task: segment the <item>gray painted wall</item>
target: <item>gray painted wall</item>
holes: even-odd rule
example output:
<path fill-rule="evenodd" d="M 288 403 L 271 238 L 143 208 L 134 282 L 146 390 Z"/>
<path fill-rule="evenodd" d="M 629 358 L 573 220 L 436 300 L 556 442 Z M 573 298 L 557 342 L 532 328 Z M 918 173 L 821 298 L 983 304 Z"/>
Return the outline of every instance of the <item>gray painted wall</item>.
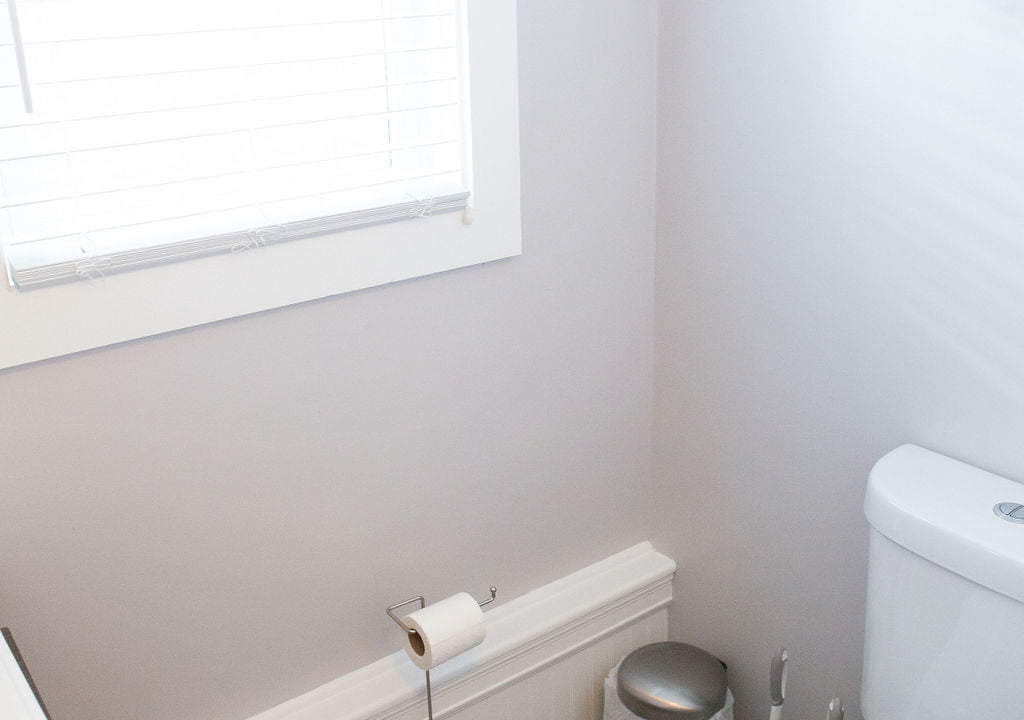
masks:
<path fill-rule="evenodd" d="M 1024 17 L 1008 2 L 795 0 L 779 5 L 746 0 L 674 2 L 636 3 L 520 0 L 524 253 L 523 257 L 2 372 L 0 618 L 14 628 L 58 719 L 238 720 L 399 647 L 382 607 L 416 592 L 435 597 L 496 583 L 509 598 L 651 535 L 680 565 L 671 634 L 704 645 L 729 661 L 740 720 L 767 716 L 767 662 L 776 646 L 787 645 L 793 658 L 787 717 L 814 717 L 837 692 L 857 718 L 867 528 L 859 510 L 865 477 L 875 458 L 902 442 L 915 442 L 1020 480 L 1024 478 L 1024 272 L 1021 144 Z M 654 211 L 656 138 L 658 223 L 655 277 Z"/>
<path fill-rule="evenodd" d="M 510 598 L 647 538 L 651 444 L 654 221 L 656 3 L 519 0 L 524 248 L 522 257 L 0 372 L 2 459 L 0 463 L 0 622 L 12 626 L 56 720 L 238 720 L 400 648 L 400 638 L 383 607 L 418 592 L 434 598 L 496 584 Z"/>
<path fill-rule="evenodd" d="M 713 649 L 729 662 L 741 720 L 767 717 L 768 660 L 784 644 L 792 655 L 787 717 L 820 718 L 832 693 L 843 694 L 851 717 L 857 717 L 867 531 L 860 509 L 867 472 L 878 457 L 903 442 L 913 442 L 1024 481 L 1024 146 L 1020 141 L 1024 118 L 1024 14 L 1013 2 L 953 0 L 793 0 L 783 3 L 699 0 L 661 3 L 660 34 L 655 450 L 658 545 L 681 565 L 670 632 Z"/>

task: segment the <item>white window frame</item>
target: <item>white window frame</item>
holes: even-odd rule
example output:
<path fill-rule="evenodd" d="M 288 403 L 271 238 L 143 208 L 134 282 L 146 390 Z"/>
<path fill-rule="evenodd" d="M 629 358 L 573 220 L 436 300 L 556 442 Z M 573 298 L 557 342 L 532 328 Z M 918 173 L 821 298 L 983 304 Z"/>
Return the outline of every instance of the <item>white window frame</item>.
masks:
<path fill-rule="evenodd" d="M 0 291 L 0 368 L 3 368 L 411 278 L 518 255 L 521 251 L 516 23 L 516 0 L 466 0 L 469 46 L 472 159 L 471 223 L 456 212 L 323 235 L 229 254 L 216 255 L 109 275 L 97 281 L 77 282 L 34 289 Z"/>

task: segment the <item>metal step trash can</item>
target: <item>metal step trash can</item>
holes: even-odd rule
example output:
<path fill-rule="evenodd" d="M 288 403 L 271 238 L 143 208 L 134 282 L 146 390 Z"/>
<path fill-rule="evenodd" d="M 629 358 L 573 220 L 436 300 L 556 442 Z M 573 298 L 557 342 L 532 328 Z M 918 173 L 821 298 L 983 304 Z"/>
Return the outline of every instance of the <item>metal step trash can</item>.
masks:
<path fill-rule="evenodd" d="M 695 646 L 677 642 L 660 642 L 641 647 L 626 656 L 605 681 L 605 699 L 604 720 L 732 720 L 733 698 L 727 686 L 725 665 L 711 654 Z"/>

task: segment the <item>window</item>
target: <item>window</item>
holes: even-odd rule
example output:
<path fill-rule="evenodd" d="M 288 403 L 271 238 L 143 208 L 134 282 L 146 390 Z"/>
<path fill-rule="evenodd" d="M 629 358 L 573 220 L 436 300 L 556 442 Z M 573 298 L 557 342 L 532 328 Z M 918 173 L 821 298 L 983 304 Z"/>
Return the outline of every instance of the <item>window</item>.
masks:
<path fill-rule="evenodd" d="M 171 4 L 120 0 L 26 0 L 7 7 L 12 22 L 0 48 L 0 200 L 5 261 L 12 287 L 0 295 L 0 367 L 508 256 L 519 254 L 518 173 L 514 0 L 188 0 Z"/>

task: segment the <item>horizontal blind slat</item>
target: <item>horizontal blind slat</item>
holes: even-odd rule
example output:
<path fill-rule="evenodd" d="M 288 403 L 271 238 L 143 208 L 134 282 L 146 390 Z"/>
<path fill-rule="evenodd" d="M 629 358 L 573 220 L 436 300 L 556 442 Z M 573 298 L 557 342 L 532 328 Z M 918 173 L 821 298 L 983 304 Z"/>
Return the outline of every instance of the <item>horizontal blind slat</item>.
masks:
<path fill-rule="evenodd" d="M 312 107 L 305 111 L 293 101 L 276 111 L 263 102 L 257 117 L 246 128 L 243 120 L 248 118 L 248 107 L 236 108 L 234 113 L 207 114 L 206 118 L 181 115 L 172 119 L 159 119 L 151 129 L 134 122 L 130 127 L 121 127 L 111 122 L 97 123 L 91 128 L 73 128 L 68 124 L 52 129 L 45 129 L 34 139 L 31 132 L 20 131 L 16 140 L 4 142 L 4 129 L 0 128 L 0 161 L 14 161 L 58 155 L 113 150 L 138 146 L 189 141 L 204 138 L 288 129 L 299 131 L 302 126 L 314 130 L 312 126 L 364 119 L 383 118 L 392 121 L 399 126 L 399 133 L 411 123 L 439 122 L 436 115 L 449 115 L 458 105 L 449 102 L 390 111 L 384 109 L 388 104 L 386 97 L 364 93 L 362 97 L 350 98 L 347 103 L 350 114 L 336 115 Z M 54 149 L 51 138 L 54 132 L 61 132 L 67 139 L 63 150 Z M 40 149 L 36 153 L 3 156 L 5 146 L 8 152 L 29 149 L 33 143 Z M 432 132 L 431 135 L 456 135 L 452 123 L 445 128 L 453 132 Z M 172 132 L 188 134 L 168 135 Z"/>
<path fill-rule="evenodd" d="M 67 36 L 46 35 L 37 33 L 29 45 L 38 46 L 65 43 L 160 37 L 246 31 L 257 31 L 330 26 L 369 22 L 411 22 L 421 20 L 447 19 L 454 18 L 454 14 L 431 14 L 409 15 L 399 17 L 370 14 L 365 16 L 319 22 L 313 21 L 271 25 L 249 24 L 239 24 L 211 27 L 173 29 L 173 26 L 165 24 L 161 26 L 155 23 L 147 23 L 146 29 L 142 29 L 115 34 L 106 34 L 110 28 L 103 26 L 104 31 L 92 35 L 82 34 L 82 27 L 73 28 L 75 34 Z M 0 34 L 0 48 L 11 47 L 12 43 L 8 34 Z"/>
<path fill-rule="evenodd" d="M 391 83 L 348 88 L 341 87 L 316 92 L 253 96 L 194 105 L 182 105 L 138 110 L 131 112 L 83 116 L 72 116 L 60 119 L 42 118 L 30 121 L 5 124 L 0 121 L 0 131 L 15 129 L 65 125 L 75 123 L 102 120 L 132 119 L 140 116 L 203 110 L 249 103 L 282 102 L 298 102 L 318 99 L 322 97 L 382 89 L 388 90 L 392 110 L 411 109 L 415 107 L 439 104 L 453 104 L 456 100 L 455 77 L 445 77 L 434 80 L 426 80 L 408 83 Z M 445 97 L 447 102 L 432 102 L 421 98 Z"/>
<path fill-rule="evenodd" d="M 231 6 L 223 2 L 213 5 L 196 0 L 162 4 L 117 1 L 113 2 L 70 2 L 66 0 L 43 2 L 28 0 L 24 3 L 28 11 L 26 20 L 35 34 L 49 33 L 45 37 L 87 33 L 94 35 L 110 33 L 125 35 L 149 28 L 151 32 L 195 31 L 204 28 L 243 28 L 291 24 L 321 24 L 389 18 L 447 15 L 454 13 L 454 3 L 419 3 L 402 7 L 394 3 L 383 3 L 379 0 L 320 0 L 316 2 L 289 0 L 286 20 L 282 20 L 276 0 L 251 0 Z M 245 9 L 244 16 L 237 12 L 239 6 Z"/>
<path fill-rule="evenodd" d="M 109 59 L 87 66 L 80 58 L 72 57 L 57 61 L 38 52 L 26 52 L 28 61 L 33 67 L 34 82 L 46 85 L 56 85 L 130 79 L 184 73 L 198 73 L 280 66 L 286 68 L 303 63 L 319 63 L 359 58 L 406 57 L 409 65 L 421 63 L 426 55 L 452 54 L 455 46 L 438 46 L 391 51 L 360 49 L 340 53 L 326 48 L 316 52 L 308 48 L 305 52 L 286 56 L 251 58 L 244 62 L 236 62 L 237 56 L 211 53 L 201 56 L 186 55 L 186 50 L 180 51 L 190 62 L 170 61 L 159 64 L 151 61 L 149 68 L 128 65 Z M 4 86 L 11 85 L 10 72 L 5 69 L 0 77 Z"/>
<path fill-rule="evenodd" d="M 444 141 L 437 143 L 427 143 L 392 149 L 385 148 L 371 149 L 361 153 L 347 156 L 339 156 L 302 162 L 263 166 L 250 166 L 231 172 L 172 179 L 146 185 L 141 184 L 107 190 L 91 190 L 58 196 L 53 196 L 17 203 L 0 204 L 0 208 L 11 209 L 65 200 L 83 199 L 93 203 L 100 196 L 171 186 L 176 186 L 199 181 L 213 181 L 222 182 L 233 177 L 253 176 L 263 172 L 277 171 L 298 168 L 308 165 L 326 163 L 335 163 L 353 159 L 386 155 L 391 155 L 394 161 L 400 163 L 403 153 L 440 146 L 451 146 L 453 141 Z M 318 177 L 329 177 L 330 173 L 326 172 L 319 173 Z M 43 178 L 41 182 L 46 183 L 48 178 Z M 109 201 L 116 204 L 120 199 Z"/>

